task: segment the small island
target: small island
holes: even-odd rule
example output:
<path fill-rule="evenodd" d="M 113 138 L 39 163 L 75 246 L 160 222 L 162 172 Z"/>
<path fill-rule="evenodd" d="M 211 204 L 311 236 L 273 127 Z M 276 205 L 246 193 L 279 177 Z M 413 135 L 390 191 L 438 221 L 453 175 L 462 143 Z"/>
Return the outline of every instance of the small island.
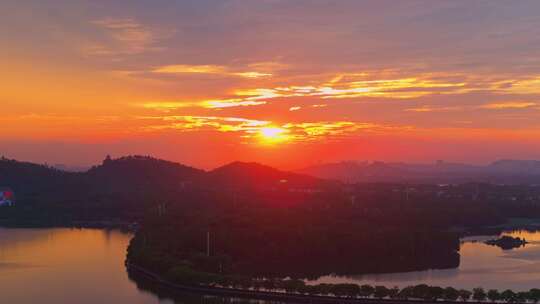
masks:
<path fill-rule="evenodd" d="M 509 250 L 520 247 L 525 246 L 528 242 L 524 239 L 517 237 L 505 236 L 499 237 L 501 238 L 486 241 L 485 244 L 491 245 L 493 246 L 497 246 L 504 250 Z"/>

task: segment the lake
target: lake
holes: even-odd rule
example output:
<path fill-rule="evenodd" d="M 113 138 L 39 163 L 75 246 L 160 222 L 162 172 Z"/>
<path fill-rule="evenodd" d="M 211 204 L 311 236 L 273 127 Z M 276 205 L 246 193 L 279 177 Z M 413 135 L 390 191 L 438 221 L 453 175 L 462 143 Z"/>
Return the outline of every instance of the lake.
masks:
<path fill-rule="evenodd" d="M 433 270 L 419 271 L 400 273 L 359 275 L 355 276 L 324 276 L 315 281 L 308 282 L 311 284 L 320 283 L 350 283 L 365 284 L 403 287 L 425 283 L 431 285 L 444 287 L 449 286 L 460 288 L 471 289 L 475 287 L 482 287 L 486 289 L 511 289 L 515 291 L 522 291 L 540 287 L 540 232 L 530 232 L 520 230 L 503 232 L 499 235 L 476 237 L 469 237 L 462 239 L 460 250 L 460 266 L 455 269 Z M 499 247 L 483 244 L 485 240 L 496 238 L 503 235 L 524 238 L 529 242 L 526 246 L 509 250 L 503 250 Z"/>
<path fill-rule="evenodd" d="M 124 265 L 125 254 L 131 235 L 114 230 L 57 228 L 51 229 L 10 229 L 0 228 L 0 299 L 2 303 L 84 303 L 224 303 L 239 302 L 238 299 L 204 296 L 186 293 L 174 293 L 174 301 L 161 293 L 161 298 L 151 292 L 144 290 L 156 290 L 130 280 Z M 477 287 L 521 290 L 537 287 L 540 280 L 540 233 L 517 231 L 503 234 L 522 237 L 531 242 L 524 247 L 507 251 L 477 241 L 487 238 L 466 238 L 462 244 L 460 268 L 454 269 L 343 277 L 327 276 L 321 278 L 316 282 L 349 282 L 400 287 L 422 283 L 471 289 Z"/>
<path fill-rule="evenodd" d="M 174 293 L 175 301 L 165 298 L 161 299 L 154 294 L 140 289 L 128 276 L 124 263 L 127 247 L 132 235 L 115 230 L 53 228 L 55 229 L 10 229 L 0 228 L 0 303 L 34 304 L 38 303 L 43 304 L 76 303 L 80 304 L 111 303 L 149 304 L 162 303 L 229 303 L 232 299 L 219 297 L 212 297 L 186 293 Z"/>

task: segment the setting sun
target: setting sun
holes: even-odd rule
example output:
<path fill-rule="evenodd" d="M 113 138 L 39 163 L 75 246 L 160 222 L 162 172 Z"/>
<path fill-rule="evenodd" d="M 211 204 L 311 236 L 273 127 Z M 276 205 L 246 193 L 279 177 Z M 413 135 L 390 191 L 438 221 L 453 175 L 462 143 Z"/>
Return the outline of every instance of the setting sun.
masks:
<path fill-rule="evenodd" d="M 286 141 L 289 137 L 288 132 L 290 132 L 286 129 L 277 127 L 266 127 L 260 129 L 259 133 L 260 139 L 261 137 L 262 142 L 267 144 Z"/>

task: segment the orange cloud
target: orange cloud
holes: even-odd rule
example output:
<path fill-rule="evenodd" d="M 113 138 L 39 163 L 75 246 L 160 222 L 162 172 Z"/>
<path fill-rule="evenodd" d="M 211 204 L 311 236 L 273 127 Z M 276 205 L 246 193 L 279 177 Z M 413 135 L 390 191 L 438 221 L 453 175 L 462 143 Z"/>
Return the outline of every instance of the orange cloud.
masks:
<path fill-rule="evenodd" d="M 237 99 L 220 99 L 215 100 L 207 100 L 196 102 L 148 102 L 140 104 L 136 104 L 137 106 L 141 106 L 145 108 L 152 109 L 164 112 L 169 112 L 172 110 L 183 108 L 206 108 L 211 109 L 226 108 L 237 107 L 252 106 L 263 105 L 267 103 L 264 101 L 257 101 Z"/>
<path fill-rule="evenodd" d="M 525 77 L 521 79 L 513 79 L 503 80 L 496 83 L 494 85 L 492 88 L 493 90 L 505 93 L 520 94 L 540 94 L 540 76 L 532 76 L 530 77 Z"/>
<path fill-rule="evenodd" d="M 244 118 L 234 117 L 200 116 L 147 116 L 140 118 L 149 121 L 153 121 L 142 128 L 147 131 L 176 130 L 185 132 L 189 131 L 212 130 L 220 132 L 233 132 L 240 133 L 241 137 L 261 140 L 266 143 L 287 142 L 306 142 L 324 139 L 339 139 L 345 136 L 353 136 L 357 131 L 371 132 L 369 133 L 402 130 L 411 130 L 413 127 L 395 127 L 376 124 L 347 121 L 331 121 L 290 123 L 280 124 L 272 121 L 248 119 Z"/>
<path fill-rule="evenodd" d="M 229 76 L 234 76 L 253 79 L 257 78 L 270 77 L 274 75 L 271 73 L 254 70 L 255 71 L 235 71 L 231 68 L 226 66 L 220 65 L 190 65 L 180 64 L 178 65 L 168 65 L 159 67 L 152 70 L 153 73 L 172 74 L 215 74 Z"/>
<path fill-rule="evenodd" d="M 414 98 L 437 93 L 461 92 L 466 85 L 466 82 L 455 82 L 441 81 L 429 78 L 429 75 L 424 76 L 376 80 L 365 80 L 359 79 L 356 77 L 367 78 L 367 73 L 360 73 L 360 74 L 338 75 L 328 82 L 315 85 L 293 85 L 284 87 L 241 89 L 235 91 L 235 95 L 244 97 L 250 100 L 255 100 L 275 98 L 300 97 L 318 97 L 322 99 L 333 99 L 363 97 L 410 98 Z"/>
<path fill-rule="evenodd" d="M 263 105 L 267 103 L 264 101 L 255 101 L 236 99 L 226 99 L 224 100 L 210 100 L 202 102 L 203 107 L 208 108 L 226 108 L 244 106 L 252 106 Z"/>
<path fill-rule="evenodd" d="M 479 106 L 479 108 L 496 110 L 511 109 L 524 109 L 538 106 L 538 104 L 534 102 L 526 102 L 514 101 L 512 102 L 492 103 Z"/>
<path fill-rule="evenodd" d="M 425 106 L 422 106 L 418 107 L 405 109 L 405 111 L 410 112 L 441 112 L 456 111 L 463 110 L 466 108 L 464 107 L 457 106 L 447 107 L 437 107 Z"/>
<path fill-rule="evenodd" d="M 193 73 L 212 74 L 216 74 L 225 73 L 226 68 L 224 66 L 212 65 L 168 65 L 166 66 L 159 67 L 153 70 L 153 72 L 158 73 L 168 73 L 172 74 L 181 73 Z"/>

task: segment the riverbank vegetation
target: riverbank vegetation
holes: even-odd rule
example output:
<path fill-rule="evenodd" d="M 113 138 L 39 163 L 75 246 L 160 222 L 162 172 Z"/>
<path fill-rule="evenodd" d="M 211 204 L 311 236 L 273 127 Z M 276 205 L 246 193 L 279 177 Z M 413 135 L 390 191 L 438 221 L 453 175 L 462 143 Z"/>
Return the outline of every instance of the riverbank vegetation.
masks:
<path fill-rule="evenodd" d="M 540 301 L 540 289 L 534 288 L 527 291 L 515 291 L 508 289 L 501 291 L 494 289 L 485 290 L 480 287 L 469 290 L 450 287 L 430 286 L 426 284 L 421 284 L 402 288 L 377 285 L 373 286 L 368 284 L 341 283 L 335 284 L 330 283 L 308 284 L 303 280 L 287 278 L 254 278 L 238 275 L 223 275 L 196 271 L 190 268 L 189 263 L 175 266 L 165 273 L 162 278 L 175 286 L 194 287 L 199 287 L 222 290 L 223 289 L 234 290 L 239 292 L 246 291 L 263 295 L 267 293 L 275 293 L 288 295 L 314 297 L 320 296 L 353 299 L 376 299 L 399 300 L 421 300 L 433 302 L 441 301 L 468 302 L 483 302 L 498 303 L 502 302 L 511 303 L 536 303 Z M 150 260 L 149 267 L 164 266 L 161 258 L 158 264 Z M 135 267 L 141 271 L 148 272 L 143 268 L 128 264 L 128 268 Z M 140 257 L 132 257 L 130 259 L 142 262 Z"/>

